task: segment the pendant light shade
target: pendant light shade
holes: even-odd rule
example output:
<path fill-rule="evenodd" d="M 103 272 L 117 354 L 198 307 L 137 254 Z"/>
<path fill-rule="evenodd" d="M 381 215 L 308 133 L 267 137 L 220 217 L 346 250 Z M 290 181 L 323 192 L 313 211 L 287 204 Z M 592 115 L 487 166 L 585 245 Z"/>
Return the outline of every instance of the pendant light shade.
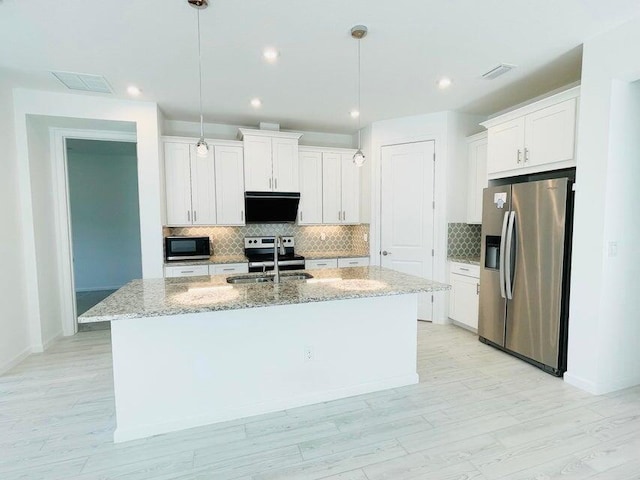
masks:
<path fill-rule="evenodd" d="M 193 7 L 197 10 L 197 27 L 198 61 L 199 83 L 199 99 L 200 121 L 200 138 L 196 145 L 196 155 L 203 158 L 207 157 L 209 153 L 209 147 L 204 138 L 204 127 L 202 101 L 202 72 L 201 49 L 200 18 L 200 10 L 204 9 L 208 7 L 208 0 L 187 0 L 189 5 Z"/>
<path fill-rule="evenodd" d="M 365 156 L 361 149 L 361 71 L 361 57 L 360 42 L 368 34 L 368 28 L 363 25 L 356 25 L 351 30 L 351 36 L 358 41 L 358 46 L 358 116 L 357 114 L 358 122 L 358 149 L 353 157 L 353 163 L 359 167 L 363 166 L 366 160 Z"/>

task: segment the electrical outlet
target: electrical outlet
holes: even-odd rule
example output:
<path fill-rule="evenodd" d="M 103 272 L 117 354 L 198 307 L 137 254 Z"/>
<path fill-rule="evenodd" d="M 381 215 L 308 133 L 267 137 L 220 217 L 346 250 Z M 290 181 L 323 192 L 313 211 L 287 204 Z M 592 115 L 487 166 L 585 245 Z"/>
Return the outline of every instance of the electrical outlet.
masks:
<path fill-rule="evenodd" d="M 321 240 L 324 241 L 326 240 L 326 234 L 325 232 L 321 232 L 320 237 Z"/>
<path fill-rule="evenodd" d="M 364 232 L 363 237 L 364 242 L 368 242 L 368 235 L 369 234 L 365 233 Z"/>
<path fill-rule="evenodd" d="M 313 349 L 311 346 L 307 346 L 305 347 L 304 348 L 304 360 L 307 362 L 312 361 L 314 358 L 314 354 Z"/>

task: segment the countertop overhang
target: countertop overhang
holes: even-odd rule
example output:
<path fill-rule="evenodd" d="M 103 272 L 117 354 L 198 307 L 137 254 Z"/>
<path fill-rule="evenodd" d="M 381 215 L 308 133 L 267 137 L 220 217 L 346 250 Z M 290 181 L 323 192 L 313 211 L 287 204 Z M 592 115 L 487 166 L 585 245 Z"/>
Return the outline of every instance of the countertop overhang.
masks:
<path fill-rule="evenodd" d="M 79 317 L 78 322 L 83 323 L 163 316 L 265 307 L 279 305 L 298 304 L 449 290 L 449 285 L 405 274 L 379 266 L 314 270 L 307 271 L 315 278 L 308 280 L 289 281 L 285 283 L 239 284 L 232 285 L 226 282 L 227 275 L 134 280 Z"/>

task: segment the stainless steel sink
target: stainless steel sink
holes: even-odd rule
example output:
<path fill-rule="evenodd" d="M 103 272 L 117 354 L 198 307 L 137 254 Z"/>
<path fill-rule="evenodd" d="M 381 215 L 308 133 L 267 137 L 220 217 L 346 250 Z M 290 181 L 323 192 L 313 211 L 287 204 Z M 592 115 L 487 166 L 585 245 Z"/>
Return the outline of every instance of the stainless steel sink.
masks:
<path fill-rule="evenodd" d="M 274 275 L 268 275 L 254 276 L 248 275 L 246 276 L 239 276 L 227 277 L 227 282 L 231 284 L 248 284 L 269 283 L 274 281 Z M 281 273 L 280 278 L 281 282 L 300 280 L 305 280 L 313 277 L 311 274 L 305 273 L 292 272 L 290 273 Z"/>

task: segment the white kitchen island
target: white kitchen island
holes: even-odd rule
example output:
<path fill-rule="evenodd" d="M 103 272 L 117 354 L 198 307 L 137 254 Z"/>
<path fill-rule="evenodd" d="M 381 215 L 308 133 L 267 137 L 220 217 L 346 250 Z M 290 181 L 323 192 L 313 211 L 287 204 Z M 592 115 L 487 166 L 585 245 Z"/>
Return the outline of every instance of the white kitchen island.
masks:
<path fill-rule="evenodd" d="M 309 272 L 316 278 L 282 283 L 228 285 L 224 276 L 138 280 L 130 283 L 80 317 L 79 322 L 111 321 L 114 383 L 117 423 L 113 441 L 120 442 L 167 432 L 417 383 L 416 363 L 417 293 L 449 289 L 447 285 L 426 280 L 378 267 L 357 267 Z"/>

